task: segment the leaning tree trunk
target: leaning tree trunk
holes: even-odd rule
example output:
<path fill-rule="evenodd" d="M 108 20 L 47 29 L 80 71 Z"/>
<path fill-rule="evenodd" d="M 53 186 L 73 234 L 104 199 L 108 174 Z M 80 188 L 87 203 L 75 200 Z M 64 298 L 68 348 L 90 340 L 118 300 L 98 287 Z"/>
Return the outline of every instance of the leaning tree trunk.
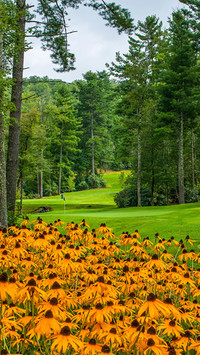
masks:
<path fill-rule="evenodd" d="M 17 175 L 18 166 L 19 144 L 20 127 L 21 107 L 22 95 L 23 73 L 24 52 L 25 32 L 25 0 L 17 0 L 16 4 L 18 13 L 18 19 L 15 48 L 15 53 L 13 63 L 13 83 L 11 97 L 11 101 L 15 108 L 11 111 L 10 116 L 10 121 L 8 142 L 7 165 L 7 195 L 8 211 L 10 211 L 11 218 L 14 219 L 16 197 Z"/>
<path fill-rule="evenodd" d="M 4 124 L 4 117 L 2 109 L 3 105 L 3 73 L 2 60 L 3 56 L 2 47 L 3 47 L 2 40 L 2 35 L 0 32 L 0 79 L 2 83 L 2 85 L 0 85 L 0 226 L 7 227 L 7 206 L 6 185 L 6 171 L 5 150 L 5 143 Z M 0 7 L 1 5 L 1 0 L 0 1 Z"/>
<path fill-rule="evenodd" d="M 138 134 L 137 151 L 137 158 L 138 162 L 137 175 L 137 192 L 138 202 L 138 206 L 139 208 L 142 204 L 141 199 L 141 115 L 139 116 L 138 129 Z"/>
<path fill-rule="evenodd" d="M 179 142 L 179 150 L 178 155 L 179 153 L 178 162 L 178 177 L 179 195 L 179 204 L 183 204 L 185 203 L 184 190 L 184 149 L 183 124 L 183 114 L 181 113 L 180 121 L 180 125 Z"/>
<path fill-rule="evenodd" d="M 91 113 L 91 139 L 92 141 L 91 145 L 92 161 L 92 174 L 95 175 L 95 165 L 94 150 L 94 126 L 93 128 L 94 124 L 94 120 L 93 113 Z"/>

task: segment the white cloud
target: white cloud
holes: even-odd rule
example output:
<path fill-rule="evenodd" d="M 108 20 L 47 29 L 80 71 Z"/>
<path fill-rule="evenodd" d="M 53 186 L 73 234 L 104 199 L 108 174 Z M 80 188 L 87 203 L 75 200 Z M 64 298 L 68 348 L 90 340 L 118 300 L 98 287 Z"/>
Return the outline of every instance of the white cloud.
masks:
<path fill-rule="evenodd" d="M 76 58 L 75 66 L 77 69 L 68 73 L 58 73 L 53 70 L 54 66 L 51 61 L 50 54 L 48 51 L 43 51 L 38 40 L 33 42 L 34 49 L 27 52 L 25 56 L 25 67 L 29 67 L 31 68 L 24 71 L 24 76 L 28 77 L 32 75 L 45 76 L 61 79 L 68 82 L 82 78 L 82 74 L 90 70 L 95 71 L 100 71 L 105 69 L 105 63 L 115 60 L 115 54 L 118 50 L 122 53 L 126 53 L 128 49 L 128 36 L 124 34 L 118 35 L 117 30 L 109 27 L 106 27 L 104 21 L 90 9 L 84 7 L 77 10 L 70 10 L 69 15 L 71 19 L 69 22 L 69 31 L 74 30 L 79 32 L 69 35 L 70 51 L 75 54 Z M 172 10 L 177 8 L 180 4 L 178 0 L 167 0 L 163 1 L 157 0 L 118 0 L 117 2 L 123 7 L 130 9 L 136 24 L 139 19 L 143 21 L 146 16 L 156 14 L 164 22 L 165 26 L 167 22 L 167 17 L 171 15 Z"/>

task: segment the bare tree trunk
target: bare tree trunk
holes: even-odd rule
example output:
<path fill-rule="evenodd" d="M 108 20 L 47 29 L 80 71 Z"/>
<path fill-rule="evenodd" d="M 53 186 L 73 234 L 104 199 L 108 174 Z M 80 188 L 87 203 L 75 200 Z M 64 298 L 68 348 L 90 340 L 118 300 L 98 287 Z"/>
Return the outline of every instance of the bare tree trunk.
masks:
<path fill-rule="evenodd" d="M 62 151 L 63 147 L 61 142 L 60 151 L 60 153 L 59 164 L 60 162 L 59 167 L 59 173 L 58 188 L 58 192 L 59 196 L 61 194 L 61 190 L 62 176 Z"/>
<path fill-rule="evenodd" d="M 141 115 L 139 116 L 138 129 L 138 134 L 137 151 L 138 168 L 137 171 L 137 191 L 138 203 L 138 207 L 140 207 L 142 205 L 141 200 Z"/>
<path fill-rule="evenodd" d="M 22 93 L 23 75 L 24 49 L 25 27 L 25 9 L 26 5 L 24 0 L 17 0 L 16 4 L 18 13 L 18 19 L 16 39 L 16 43 L 15 54 L 13 62 L 13 83 L 11 97 L 11 101 L 15 108 L 10 114 L 10 121 L 8 142 L 7 165 L 7 197 L 8 209 L 11 214 L 11 218 L 14 219 L 15 209 L 16 195 L 17 175 L 18 165 L 19 143 L 20 128 L 21 106 Z"/>
<path fill-rule="evenodd" d="M 154 168 L 154 149 L 152 144 L 151 155 L 151 169 L 152 173 L 151 180 L 151 204 L 153 207 L 154 203 L 154 189 L 155 185 Z"/>
<path fill-rule="evenodd" d="M 92 160 L 92 174 L 95 175 L 95 166 L 94 151 L 94 129 L 93 124 L 94 126 L 94 120 L 93 113 L 91 113 L 91 138 L 92 142 L 91 146 Z"/>
<path fill-rule="evenodd" d="M 0 226 L 7 227 L 7 206 L 6 185 L 6 170 L 5 151 L 5 144 L 4 123 L 4 117 L 2 109 L 3 105 L 3 94 L 4 90 L 3 85 L 0 88 Z M 3 72 L 2 61 L 3 57 L 2 46 L 3 46 L 2 41 L 2 35 L 0 32 L 0 78 L 3 83 Z M 1 0 L 0 1 L 0 7 L 1 5 Z"/>
<path fill-rule="evenodd" d="M 23 201 L 23 177 L 21 173 L 20 180 L 20 213 L 22 216 Z"/>
<path fill-rule="evenodd" d="M 49 193 L 50 197 L 52 194 L 51 181 L 51 173 L 49 173 Z"/>
<path fill-rule="evenodd" d="M 191 162 L 192 178 L 192 187 L 196 186 L 195 185 L 195 138 L 193 128 L 192 126 L 191 131 Z"/>
<path fill-rule="evenodd" d="M 183 114 L 181 113 L 180 127 L 179 140 L 179 150 L 178 169 L 178 174 L 179 192 L 179 204 L 183 204 L 185 203 L 184 190 L 184 150 L 183 131 Z"/>
<path fill-rule="evenodd" d="M 43 196 L 43 169 L 41 165 L 40 178 L 40 198 L 44 197 Z M 43 148 L 41 151 L 41 161 L 43 161 Z"/>
<path fill-rule="evenodd" d="M 38 172 L 37 175 L 37 194 L 40 195 L 40 176 Z"/>

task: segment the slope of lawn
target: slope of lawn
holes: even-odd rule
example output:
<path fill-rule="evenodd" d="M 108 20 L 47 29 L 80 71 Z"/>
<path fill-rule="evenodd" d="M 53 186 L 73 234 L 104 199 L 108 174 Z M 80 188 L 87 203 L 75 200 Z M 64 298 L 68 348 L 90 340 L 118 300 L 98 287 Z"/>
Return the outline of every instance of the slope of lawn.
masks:
<path fill-rule="evenodd" d="M 53 222 L 59 218 L 64 221 L 69 222 L 73 221 L 76 223 L 80 223 L 83 217 L 92 228 L 97 228 L 101 223 L 105 223 L 112 228 L 114 233 L 118 235 L 125 231 L 134 232 L 135 229 L 138 229 L 142 237 L 147 237 L 154 238 L 155 233 L 159 233 L 160 237 L 167 238 L 173 236 L 179 239 L 185 239 L 186 235 L 189 235 L 191 239 L 195 239 L 196 245 L 200 244 L 200 203 L 180 205 L 152 207 L 134 207 L 119 209 L 115 204 L 113 198 L 116 193 L 121 190 L 119 179 L 119 172 L 105 173 L 104 178 L 107 183 L 107 188 L 88 190 L 70 193 L 65 193 L 65 212 L 64 209 L 64 203 L 60 196 L 47 197 L 39 200 L 24 200 L 23 205 L 23 211 L 25 215 L 28 215 L 31 221 L 36 219 L 40 215 L 46 222 Z M 46 206 L 51 208 L 50 212 L 39 214 L 30 213 L 42 206 Z"/>

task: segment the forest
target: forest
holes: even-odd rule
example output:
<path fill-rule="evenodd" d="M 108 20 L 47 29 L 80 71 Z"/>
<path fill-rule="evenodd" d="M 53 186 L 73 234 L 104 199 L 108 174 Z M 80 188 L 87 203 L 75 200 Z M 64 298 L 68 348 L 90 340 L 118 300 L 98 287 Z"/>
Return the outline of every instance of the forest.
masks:
<path fill-rule="evenodd" d="M 118 207 L 181 204 L 198 201 L 200 190 L 200 132 L 199 128 L 200 100 L 200 63 L 199 58 L 200 20 L 200 2 L 195 0 L 182 0 L 183 8 L 173 12 L 168 22 L 168 28 L 164 29 L 162 22 L 154 15 L 146 17 L 145 21 L 135 24 L 128 11 L 113 3 L 105 7 L 104 2 L 90 1 L 89 3 L 110 26 L 117 28 L 118 32 L 126 31 L 129 35 L 129 49 L 127 53 L 117 52 L 115 61 L 107 63 L 104 71 L 83 73 L 83 79 L 68 83 L 61 80 L 52 80 L 48 76 L 23 78 L 23 55 L 29 49 L 28 36 L 42 37 L 43 46 L 52 50 L 52 61 L 63 71 L 73 70 L 75 56 L 67 50 L 64 55 L 66 28 L 63 24 L 64 4 L 60 7 L 49 1 L 39 2 L 38 13 L 41 17 L 43 27 L 39 27 L 29 7 L 22 1 L 0 0 L 0 15 L 3 20 L 0 25 L 0 197 L 0 225 L 7 225 L 7 219 L 13 222 L 16 199 L 37 198 L 93 188 L 105 187 L 105 182 L 100 174 L 107 170 L 130 170 L 131 174 L 124 183 L 124 188 L 114 198 Z M 79 0 L 67 5 L 77 7 L 85 1 Z M 25 22 L 29 25 L 25 31 Z"/>

